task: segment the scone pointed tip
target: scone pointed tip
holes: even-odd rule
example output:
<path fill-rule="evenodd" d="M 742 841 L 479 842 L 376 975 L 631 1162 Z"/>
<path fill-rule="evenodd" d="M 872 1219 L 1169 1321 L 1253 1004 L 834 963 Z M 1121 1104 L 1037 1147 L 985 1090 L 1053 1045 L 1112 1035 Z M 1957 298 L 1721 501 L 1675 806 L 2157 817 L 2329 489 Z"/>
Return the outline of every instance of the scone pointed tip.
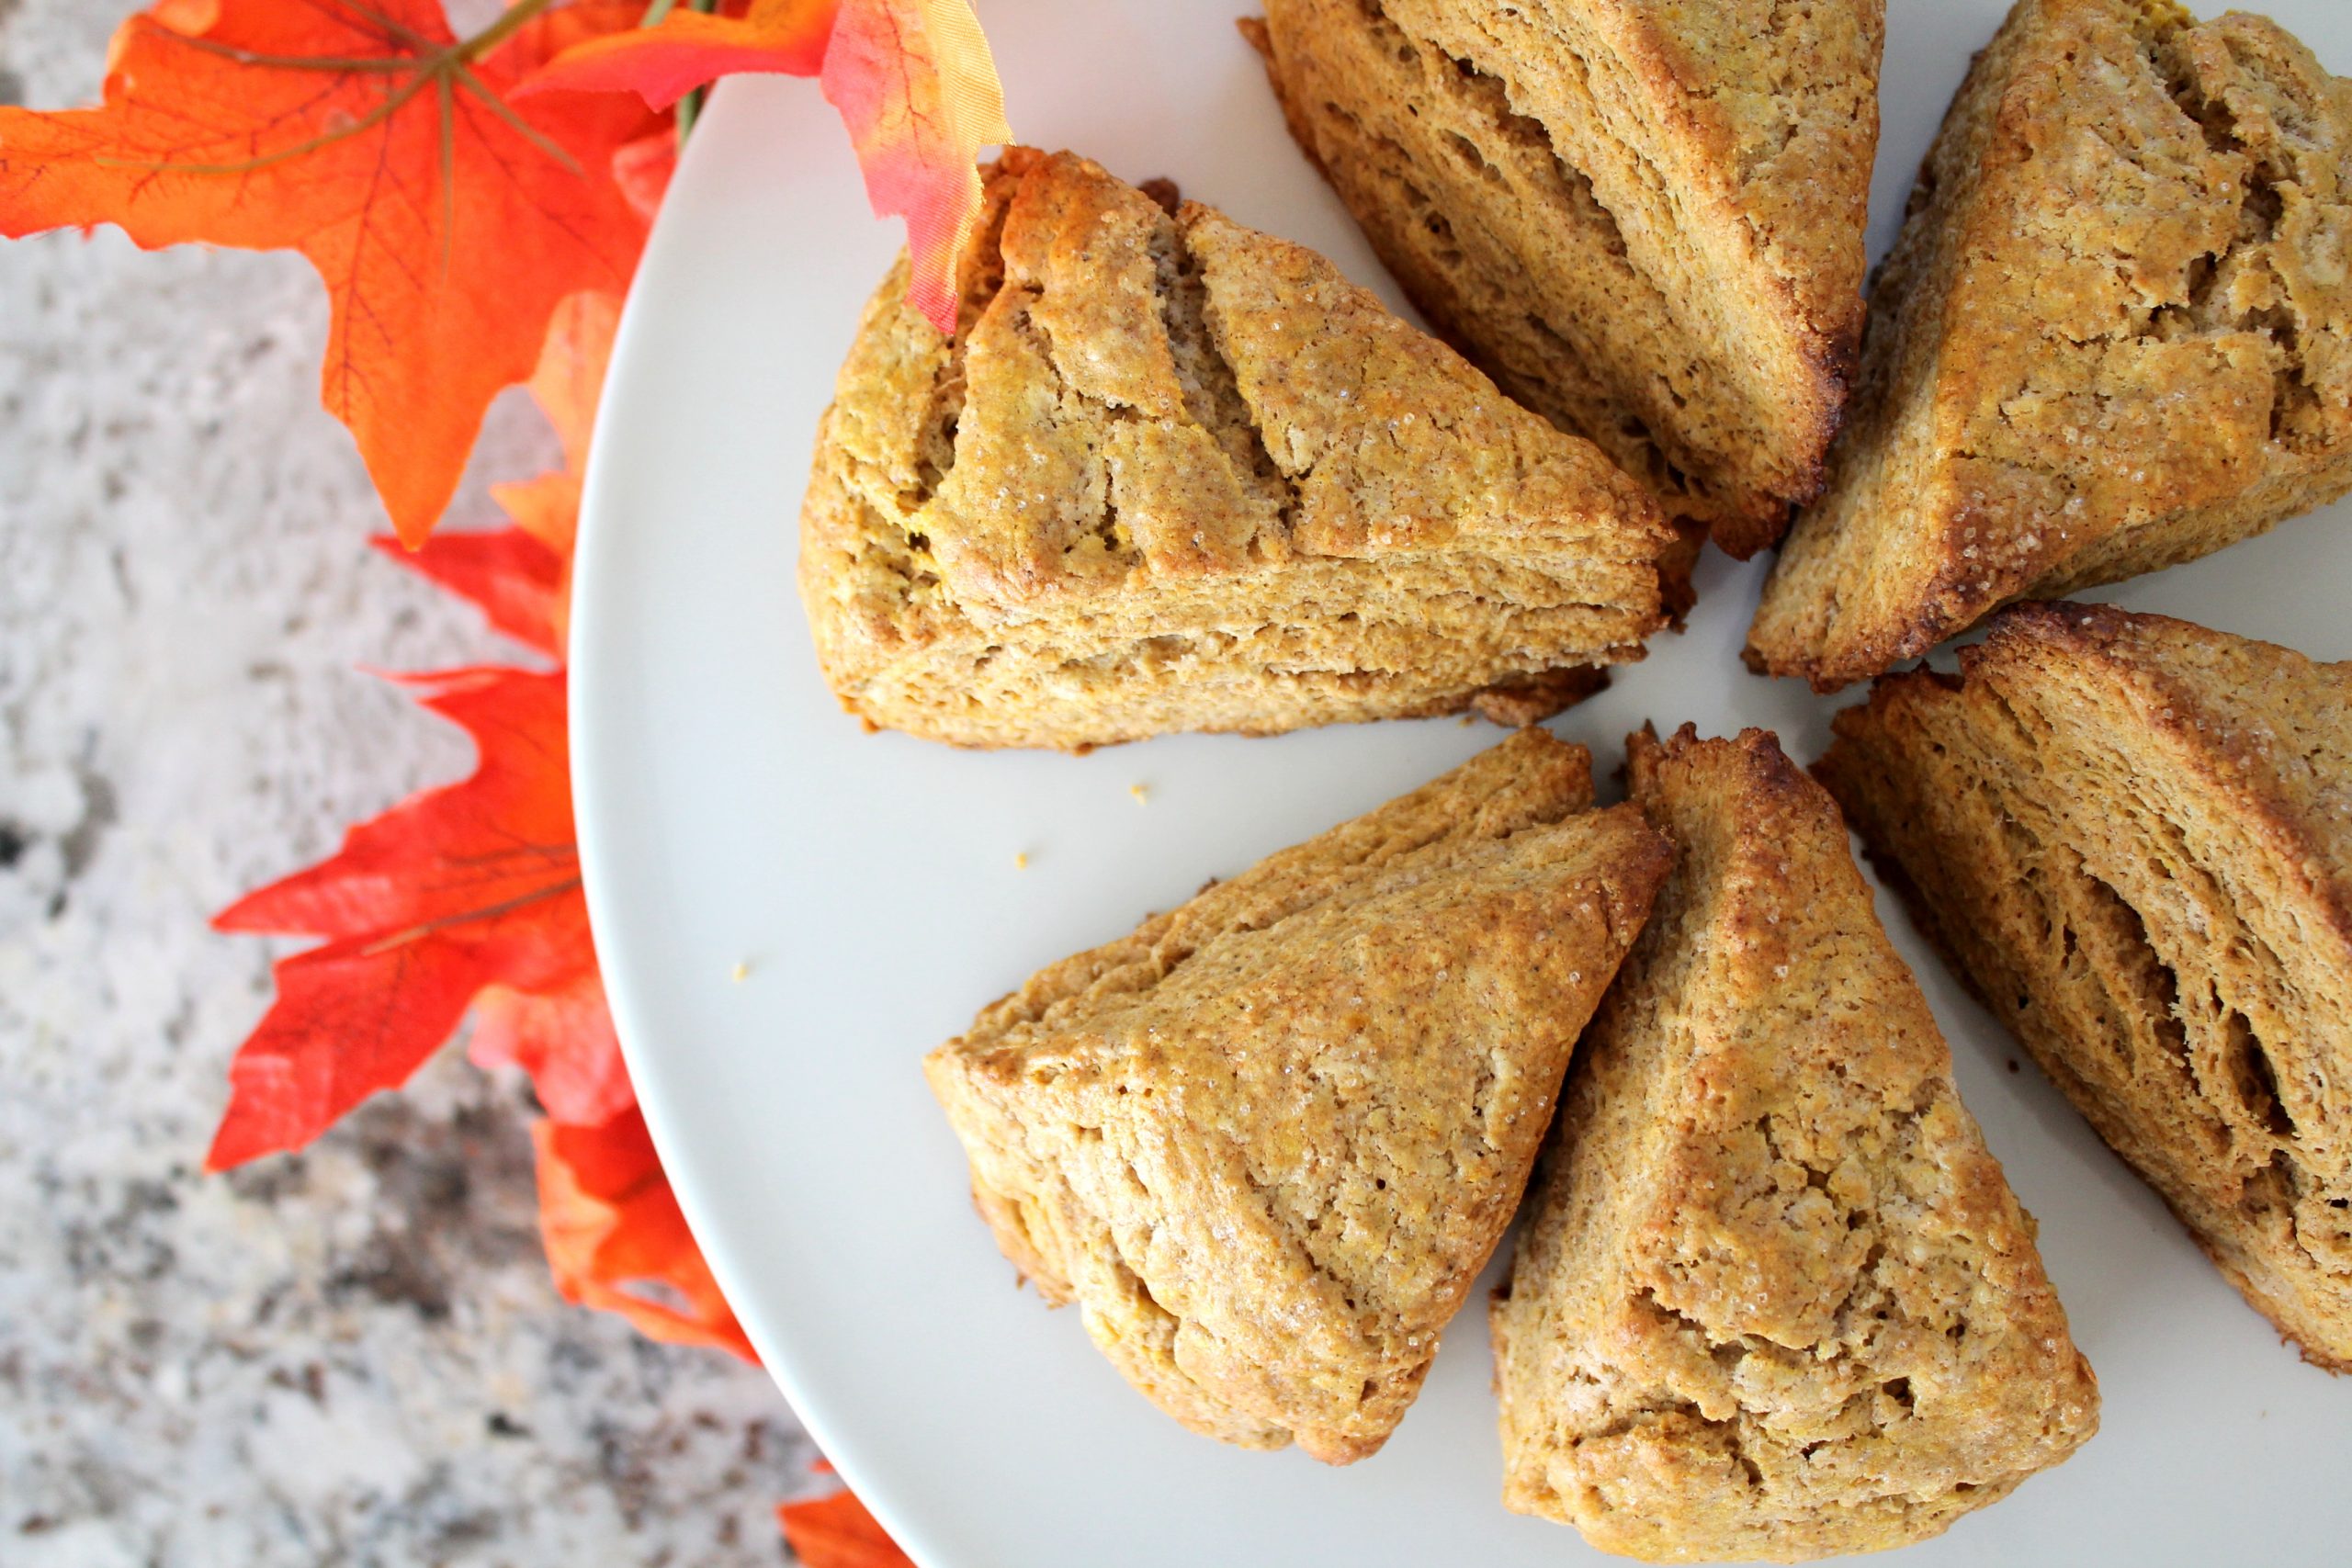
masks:
<path fill-rule="evenodd" d="M 1742 6 L 1675 7 L 1555 0 L 1535 11 L 1336 0 L 1266 0 L 1264 21 L 1244 20 L 1241 31 L 1261 55 L 1295 141 L 1332 184 L 1416 306 L 1518 400 L 1598 443 L 1680 516 L 1745 559 L 1781 536 L 1792 508 L 1815 495 L 1853 371 L 1862 314 L 1863 220 L 1878 120 L 1875 89 L 1884 28 L 1882 0 L 1834 0 L 1766 28 Z"/>
<path fill-rule="evenodd" d="M 1400 321 L 1314 253 L 1237 224 L 1168 187 L 1137 189 L 1077 154 L 1011 147 L 989 175 L 952 336 L 904 308 L 894 276 L 870 304 L 821 428 L 803 517 L 799 580 L 824 674 L 842 698 L 871 721 L 964 746 L 1080 749 L 1190 728 L 1266 734 L 1333 722 L 1458 713 L 1478 701 L 1523 721 L 1583 689 L 1558 671 L 1631 661 L 1668 618 L 1683 564 L 1679 542 L 1651 497 L 1597 449 L 1515 404 L 1451 350 Z"/>
<path fill-rule="evenodd" d="M 1662 741 L 1648 728 L 1628 740 L 1632 803 L 1681 847 L 1678 864 L 1579 1050 L 1510 1279 L 1491 1307 L 1510 1508 L 1575 1523 L 1593 1546 L 1655 1561 L 1798 1560 L 1917 1542 L 2070 1455 L 2097 1427 L 2098 1392 L 2036 1255 L 2032 1227 L 1956 1093 L 1949 1053 L 1916 984 L 1878 924 L 1836 806 L 1762 728 L 1706 739 L 1688 724 Z M 1964 1337 L 1897 1326 L 1959 1321 Z"/>
<path fill-rule="evenodd" d="M 2020 0 L 1967 74 L 1922 169 L 1913 207 L 1874 287 L 1851 426 L 1833 452 L 1828 486 L 1789 532 L 1756 615 L 1749 643 L 1769 667 L 1830 690 L 1921 654 L 2016 599 L 2054 597 L 2185 562 L 2257 534 L 2352 490 L 2352 321 L 2333 260 L 2344 224 L 2304 203 L 2341 204 L 2352 162 L 2352 82 L 2330 75 L 2305 47 L 2267 18 L 2235 13 L 2202 22 L 2171 0 Z"/>
<path fill-rule="evenodd" d="M 2150 1182 L 2253 1305 L 2324 1365 L 2352 1360 L 2352 1298 L 2343 1263 L 2352 1253 L 2352 1158 L 2325 1132 L 2335 1109 L 2322 1087 L 2352 1079 L 2352 665 L 2320 665 L 2290 650 L 2161 616 L 2073 603 L 2026 603 L 1998 613 L 1955 677 L 1888 676 L 1835 719 L 1833 743 L 1816 767 L 1926 933 L 2109 1144 Z"/>
<path fill-rule="evenodd" d="M 1576 1037 L 1640 928 L 1667 870 L 1668 844 L 1631 807 L 1592 810 L 1589 755 L 1538 728 L 1521 732 L 1429 785 L 1265 862 L 1116 942 L 1048 967 L 925 1061 L 925 1074 L 970 1156 L 976 1201 L 1011 1259 L 1046 1290 L 1077 1301 L 1097 1346 L 1143 1393 L 1193 1430 L 1249 1448 L 1296 1445 L 1324 1463 L 1350 1463 L 1379 1450 L 1416 1396 L 1446 1327 L 1515 1212 Z"/>

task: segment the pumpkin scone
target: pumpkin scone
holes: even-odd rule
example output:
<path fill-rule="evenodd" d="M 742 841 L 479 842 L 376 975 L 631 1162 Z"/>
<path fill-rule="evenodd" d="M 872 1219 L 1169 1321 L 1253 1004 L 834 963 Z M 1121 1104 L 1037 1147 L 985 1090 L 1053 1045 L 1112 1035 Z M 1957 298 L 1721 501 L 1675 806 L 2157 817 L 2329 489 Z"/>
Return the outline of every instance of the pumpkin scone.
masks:
<path fill-rule="evenodd" d="M 2000 613 L 1983 646 L 1962 649 L 1960 679 L 1917 671 L 1881 680 L 1866 703 L 1838 715 L 1835 742 L 1817 768 L 1928 935 L 1987 1008 L 2011 1029 L 2103 1137 L 2157 1190 L 2233 1283 L 2316 1364 L 2352 1371 L 2352 663 L 2317 664 L 2290 650 L 2168 619 L 2089 605 L 2028 604 Z"/>
<path fill-rule="evenodd" d="M 1324 1462 L 1345 1463 L 1376 1451 L 1416 1396 L 1445 1329 L 1516 1210 L 1578 1032 L 1641 925 L 1670 854 L 1633 807 L 1592 810 L 1588 754 L 1533 728 L 1415 792 L 1268 860 L 1116 942 L 1049 966 L 925 1060 L 926 1076 L 970 1156 L 975 1201 L 1006 1255 L 1053 1304 L 1075 1302 L 1096 1345 L 1136 1387 L 1193 1430 L 1250 1448 L 1297 1445 Z"/>
<path fill-rule="evenodd" d="M 870 723 L 967 746 L 1083 748 L 1182 729 L 1273 732 L 1333 722 L 1455 712 L 1485 703 L 1511 722 L 1543 716 L 1595 687 L 1594 668 L 1637 659 L 1681 589 L 1688 554 L 1653 501 L 1597 449 L 1513 404 L 1451 350 L 1395 317 L 1312 252 L 1238 225 L 1204 205 L 1157 199 L 1081 158 L 1012 148 L 987 175 L 985 216 L 962 262 L 959 331 L 944 334 L 905 303 L 904 261 L 870 301 L 820 431 L 802 522 L 799 580 L 824 674 L 846 707 Z"/>
<path fill-rule="evenodd" d="M 1921 653 L 2009 601 L 2053 596 L 2207 555 L 2352 489 L 2352 83 L 2328 75 L 2304 46 L 2266 17 L 2233 13 L 2202 24 L 2170 0 L 2022 0 L 1967 75 L 1922 170 L 1904 230 L 1875 284 L 1854 421 L 1837 448 L 1827 492 L 1798 519 L 1770 579 L 1750 633 L 1749 662 L 1832 690 Z"/>
<path fill-rule="evenodd" d="M 1915 981 L 1878 923 L 1836 806 L 1762 731 L 1702 741 L 1688 727 L 1668 742 L 1639 733 L 1629 743 L 1633 802 L 1678 845 L 1677 865 L 1578 1051 L 1508 1283 L 1491 1306 L 1509 1507 L 1576 1524 L 1593 1546 L 1653 1561 L 1792 1560 L 1888 1548 L 1925 1539 L 2067 1456 L 2097 1428 L 2098 1392 L 2040 1261 L 2034 1231 L 1953 1086 L 1950 1053 Z"/>
<path fill-rule="evenodd" d="M 1865 213 L 1876 139 L 1884 0 L 1530 0 L 1506 6 L 1450 0 L 1265 0 L 1265 18 L 1242 24 L 1263 55 L 1296 141 L 1331 183 L 1417 307 L 1517 400 L 1599 444 L 1681 516 L 1709 525 L 1719 545 L 1744 558 L 1780 537 L 1792 507 L 1817 493 L 1861 337 Z"/>

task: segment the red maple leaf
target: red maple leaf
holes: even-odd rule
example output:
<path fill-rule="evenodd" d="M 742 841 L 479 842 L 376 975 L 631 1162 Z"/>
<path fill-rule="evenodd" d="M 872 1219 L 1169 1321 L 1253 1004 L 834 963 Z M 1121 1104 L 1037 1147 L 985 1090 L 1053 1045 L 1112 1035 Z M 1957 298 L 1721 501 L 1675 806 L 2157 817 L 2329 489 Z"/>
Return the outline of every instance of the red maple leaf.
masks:
<path fill-rule="evenodd" d="M 652 129 L 649 115 L 625 100 L 564 96 L 517 107 L 509 90 L 562 50 L 639 21 L 641 4 L 585 0 L 548 12 L 546 0 L 522 0 L 470 40 L 454 38 L 438 0 L 168 0 L 127 22 L 115 39 L 101 107 L 56 113 L 0 107 L 0 235 L 114 223 L 144 247 L 198 242 L 251 250 L 297 249 L 317 267 L 334 303 L 322 385 L 325 405 L 352 430 L 402 540 L 421 542 L 448 502 L 492 397 L 531 373 L 556 307 L 582 289 L 623 290 L 643 243 L 644 222 L 614 178 L 615 154 Z"/>
<path fill-rule="evenodd" d="M 543 653 L 561 657 L 560 621 L 568 563 L 563 556 L 521 526 L 492 531 L 440 532 L 412 553 L 389 535 L 369 541 L 390 558 L 480 607 L 492 626 Z"/>
<path fill-rule="evenodd" d="M 538 1154 L 542 1229 L 548 1258 L 560 1292 L 569 1301 L 620 1314 L 650 1337 L 674 1343 L 708 1345 L 757 1359 L 690 1234 L 640 1114 L 633 1109 L 600 1126 L 570 1126 L 545 1121 L 533 1127 Z"/>
<path fill-rule="evenodd" d="M 876 215 L 906 217 L 912 264 L 910 300 L 944 332 L 956 329 L 956 264 L 978 214 L 981 192 L 975 162 L 981 148 L 1011 141 L 999 77 L 985 37 L 967 0 L 752 0 L 740 17 L 674 11 L 654 28 L 599 37 L 572 47 L 519 90 L 528 97 L 549 92 L 633 92 L 658 108 L 725 74 L 752 72 L 821 76 L 824 95 L 841 113 L 854 145 Z"/>
<path fill-rule="evenodd" d="M 615 156 L 614 175 L 629 204 L 650 224 L 665 197 L 675 171 L 680 140 L 674 132 L 664 129 L 622 147 Z"/>
<path fill-rule="evenodd" d="M 912 1562 L 854 1495 L 844 1489 L 820 1497 L 781 1505 L 777 1510 L 779 1525 L 802 1568 L 915 1568 Z M 831 1464 L 820 1461 L 815 1468 L 829 1472 Z"/>
<path fill-rule="evenodd" d="M 248 896 L 215 919 L 220 930 L 324 937 L 324 942 L 277 964 L 277 998 L 231 1066 L 232 1100 L 207 1160 L 214 1170 L 306 1144 L 372 1092 L 400 1086 L 448 1038 L 469 1008 L 490 988 L 482 1055 L 527 1067 L 550 1114 L 565 1122 L 603 1122 L 634 1103 L 597 984 L 574 841 L 567 767 L 563 674 L 477 669 L 412 679 L 427 707 L 464 728 L 477 741 L 481 763 L 469 780 L 423 794 L 351 831 L 334 858 Z"/>

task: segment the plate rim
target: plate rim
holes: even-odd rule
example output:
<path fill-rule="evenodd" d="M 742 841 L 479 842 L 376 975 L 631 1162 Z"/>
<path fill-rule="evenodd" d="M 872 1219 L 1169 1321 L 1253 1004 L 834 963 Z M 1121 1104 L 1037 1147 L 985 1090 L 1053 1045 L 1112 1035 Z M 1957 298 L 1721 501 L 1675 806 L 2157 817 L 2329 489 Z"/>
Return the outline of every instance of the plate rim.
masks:
<path fill-rule="evenodd" d="M 616 407 L 626 410 L 644 378 L 629 374 L 655 330 L 646 323 L 658 310 L 636 283 L 655 273 L 672 250 L 684 248 L 686 204 L 665 200 L 658 209 L 619 318 L 587 453 L 573 564 L 571 624 L 565 660 L 570 784 L 591 935 L 626 924 L 610 865 L 596 847 L 609 818 L 604 780 L 616 775 L 594 764 L 607 744 L 605 706 L 589 694 L 610 688 L 605 661 L 618 655 L 610 639 L 579 632 L 596 624 L 594 606 L 605 601 L 608 552 L 614 548 L 620 524 L 598 524 L 616 512 L 614 446 L 595 434 Z M 837 1421 L 831 1404 L 800 1376 L 786 1345 L 771 1341 L 765 1313 L 734 1306 L 758 1295 L 745 1288 L 734 1247 L 703 1243 L 725 1228 L 713 1224 L 700 1158 L 684 1134 L 686 1114 L 672 1106 L 671 1077 L 647 1042 L 658 1036 L 633 964 L 609 962 L 600 946 L 597 965 L 619 1048 L 652 1144 L 696 1246 L 766 1374 L 836 1475 L 905 1552 L 923 1568 L 945 1564 L 949 1557 L 920 1520 L 897 1507 L 897 1495 L 848 1422 Z M 698 120 L 703 136 L 687 140 L 671 186 L 686 189 L 727 127 L 741 113 L 748 92 L 741 77 L 716 83 Z"/>
<path fill-rule="evenodd" d="M 718 1165 L 707 1171 L 689 1115 L 677 1105 L 679 1066 L 666 1066 L 650 975 L 639 963 L 614 960 L 600 944 L 598 958 L 620 1045 L 651 1136 L 691 1230 L 725 1240 L 702 1249 L 720 1288 L 738 1307 L 738 1317 L 769 1376 L 847 1484 L 910 1557 L 931 1568 L 943 1568 L 970 1543 L 952 1525 L 923 1506 L 918 1484 L 883 1453 L 888 1434 L 860 1420 L 845 1395 L 831 1402 L 802 1374 L 803 1358 L 820 1354 L 785 1331 L 786 1313 L 748 1288 L 752 1245 L 712 1218 L 722 1205 L 717 1184 L 733 1179 Z M 618 770 L 599 764 L 612 747 L 627 744 L 605 722 L 619 716 L 604 703 L 624 647 L 602 632 L 602 611 L 617 611 L 626 593 L 614 564 L 623 525 L 644 525 L 611 499 L 619 488 L 620 444 L 598 438 L 589 443 L 575 569 L 573 632 L 566 665 L 571 722 L 570 768 L 584 890 L 593 931 L 616 931 L 633 924 L 615 867 L 605 852 L 606 835 L 624 832 Z M 650 290 L 633 288 L 623 309 L 597 423 L 645 398 L 649 380 L 634 368 L 655 351 L 653 320 L 663 312 Z M 685 246 L 688 204 L 671 200 L 656 217 L 638 280 L 675 271 L 670 256 Z M 752 85 L 729 80 L 714 95 L 705 129 L 722 130 L 748 110 Z M 707 134 L 690 143 L 679 166 L 675 189 L 695 189 L 722 135 Z M 2215 11 L 2214 0 L 2199 0 L 2199 10 Z"/>

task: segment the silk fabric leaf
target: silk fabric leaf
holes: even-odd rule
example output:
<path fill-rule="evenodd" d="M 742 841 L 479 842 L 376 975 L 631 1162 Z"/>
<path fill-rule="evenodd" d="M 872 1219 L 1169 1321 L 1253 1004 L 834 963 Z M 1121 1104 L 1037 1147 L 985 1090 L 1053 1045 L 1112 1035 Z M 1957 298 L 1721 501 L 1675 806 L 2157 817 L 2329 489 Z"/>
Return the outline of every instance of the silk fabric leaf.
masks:
<path fill-rule="evenodd" d="M 548 1122 L 536 1125 L 543 1235 L 558 1290 L 568 1301 L 620 1314 L 649 1337 L 667 1342 L 712 1346 L 756 1359 L 689 1232 L 639 1112 L 632 1110 L 599 1127 L 573 1127 Z"/>
<path fill-rule="evenodd" d="M 576 998 L 596 972 L 571 830 L 563 674 L 479 669 L 413 680 L 427 707 L 466 728 L 481 751 L 478 770 L 465 782 L 427 792 L 351 830 L 335 857 L 246 897 L 215 919 L 218 929 L 324 937 L 324 943 L 277 964 L 277 998 L 232 1063 L 232 1099 L 207 1162 L 215 1170 L 306 1144 L 371 1093 L 399 1087 L 447 1039 L 469 1007 L 488 987 L 543 998 Z M 594 1032 L 567 1032 L 577 1012 L 508 1013 L 492 1049 L 548 1078 L 542 1100 L 574 1116 L 607 1115 L 628 1098 L 608 1020 Z"/>
<path fill-rule="evenodd" d="M 942 332 L 956 330 L 956 264 L 978 220 L 982 192 L 976 164 L 982 149 L 1011 141 L 999 76 L 986 38 L 967 0 L 755 0 L 742 16 L 730 17 L 674 11 L 653 28 L 594 39 L 567 51 L 523 89 L 527 93 L 633 92 L 658 108 L 723 75 L 747 72 L 817 74 L 850 133 L 876 215 L 904 217 L 912 265 L 909 298 Z"/>
<path fill-rule="evenodd" d="M 508 91 L 557 52 L 636 22 L 642 6 L 591 0 L 539 14 L 528 4 L 501 17 L 478 48 L 454 39 L 438 0 L 172 0 L 125 23 L 115 39 L 100 107 L 54 113 L 0 107 L 0 235 L 114 223 L 144 248 L 196 242 L 250 250 L 299 250 L 320 273 L 334 307 L 322 384 L 325 406 L 350 428 L 402 540 L 421 543 L 449 502 L 491 399 L 531 373 L 556 307 L 580 290 L 626 288 L 646 227 L 613 176 L 615 154 L 654 123 L 626 99 L 572 96 L 514 105 Z"/>

